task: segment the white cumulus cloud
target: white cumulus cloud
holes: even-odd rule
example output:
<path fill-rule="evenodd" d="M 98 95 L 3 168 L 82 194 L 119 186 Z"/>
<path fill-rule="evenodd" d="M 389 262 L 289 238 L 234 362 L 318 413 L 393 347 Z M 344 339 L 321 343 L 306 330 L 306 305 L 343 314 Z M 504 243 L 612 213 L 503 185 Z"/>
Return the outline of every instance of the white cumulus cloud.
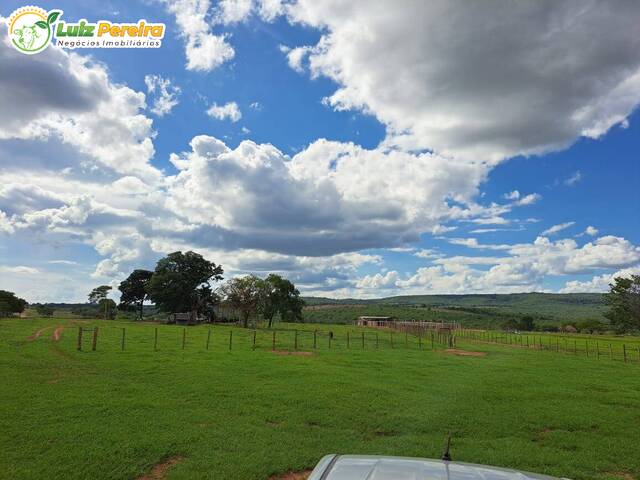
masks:
<path fill-rule="evenodd" d="M 178 98 L 181 92 L 180 87 L 173 85 L 171 81 L 158 75 L 146 75 L 144 79 L 148 94 L 154 97 L 152 106 L 150 111 L 160 117 L 162 117 L 170 113 L 173 108 L 179 103 Z"/>
<path fill-rule="evenodd" d="M 340 86 L 327 100 L 336 109 L 356 109 L 374 115 L 388 127 L 388 144 L 420 149 L 429 148 L 441 154 L 497 161 L 517 155 L 539 154 L 564 148 L 581 136 L 597 138 L 614 125 L 623 122 L 640 100 L 640 37 L 636 33 L 640 17 L 640 4 L 633 2 L 620 3 L 569 1 L 507 2 L 497 10 L 480 3 L 457 0 L 428 1 L 414 0 L 392 8 L 387 0 L 357 0 L 346 2 L 319 2 L 315 0 L 299 0 L 286 8 L 289 21 L 306 24 L 323 32 L 319 43 L 289 54 L 293 68 L 301 68 L 300 58 L 306 54 L 311 75 L 330 77 Z"/>
<path fill-rule="evenodd" d="M 225 34 L 213 34 L 210 20 L 210 0 L 165 0 L 167 10 L 175 16 L 176 23 L 185 42 L 185 52 L 187 60 L 186 69 L 196 71 L 211 71 L 234 57 L 235 51 L 231 45 L 227 42 Z"/>
<path fill-rule="evenodd" d="M 238 121 L 242 118 L 242 114 L 236 102 L 229 102 L 223 105 L 212 104 L 208 110 L 207 109 L 207 114 L 211 117 L 219 120 L 223 120 L 228 119 L 234 123 Z"/>

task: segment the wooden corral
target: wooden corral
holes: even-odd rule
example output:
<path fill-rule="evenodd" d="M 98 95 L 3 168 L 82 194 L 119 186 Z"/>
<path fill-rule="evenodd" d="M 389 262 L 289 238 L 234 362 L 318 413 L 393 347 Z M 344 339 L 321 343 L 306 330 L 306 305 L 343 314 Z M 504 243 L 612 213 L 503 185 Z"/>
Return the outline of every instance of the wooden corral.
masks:
<path fill-rule="evenodd" d="M 392 320 L 391 317 L 382 317 L 360 316 L 356 323 L 359 326 L 364 326 L 382 328 L 391 328 L 412 333 L 418 333 L 427 330 L 434 330 L 446 332 L 450 332 L 460 328 L 457 323 L 436 322 L 422 321 L 400 321 Z"/>
<path fill-rule="evenodd" d="M 358 326 L 364 326 L 377 327 L 382 326 L 387 322 L 391 321 L 391 317 L 379 316 L 362 316 L 358 318 L 357 323 Z"/>

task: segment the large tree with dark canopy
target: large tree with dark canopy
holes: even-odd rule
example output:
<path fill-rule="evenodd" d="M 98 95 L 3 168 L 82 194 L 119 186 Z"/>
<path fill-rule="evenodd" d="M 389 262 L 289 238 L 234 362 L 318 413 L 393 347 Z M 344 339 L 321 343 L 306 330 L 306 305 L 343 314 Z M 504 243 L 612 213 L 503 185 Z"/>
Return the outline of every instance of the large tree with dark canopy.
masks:
<path fill-rule="evenodd" d="M 166 312 L 189 312 L 193 317 L 206 308 L 217 298 L 212 294 L 210 282 L 222 280 L 223 268 L 207 260 L 197 253 L 190 251 L 183 253 L 179 251 L 170 254 L 158 261 L 154 272 L 146 288 L 150 299 L 157 307 Z"/>
<path fill-rule="evenodd" d="M 616 277 L 613 284 L 610 284 L 610 292 L 605 295 L 605 301 L 610 309 L 605 315 L 618 332 L 626 332 L 634 330 L 640 330 L 640 275 L 631 275 L 631 277 Z"/>
<path fill-rule="evenodd" d="M 264 296 L 262 311 L 264 318 L 268 320 L 268 325 L 271 329 L 274 315 L 279 313 L 282 320 L 291 321 L 302 321 L 302 309 L 304 305 L 304 301 L 300 298 L 300 293 L 292 282 L 276 274 L 270 274 L 265 280 L 264 287 L 267 293 Z"/>
<path fill-rule="evenodd" d="M 143 316 L 143 307 L 144 301 L 148 299 L 147 287 L 152 276 L 153 272 L 141 269 L 135 269 L 125 280 L 120 283 L 119 288 L 121 295 L 119 308 L 123 310 L 134 308 L 138 311 L 139 319 L 142 320 Z"/>
<path fill-rule="evenodd" d="M 7 316 L 14 313 L 19 313 L 23 312 L 27 305 L 27 301 L 23 299 L 18 297 L 12 292 L 0 290 L 0 316 Z"/>

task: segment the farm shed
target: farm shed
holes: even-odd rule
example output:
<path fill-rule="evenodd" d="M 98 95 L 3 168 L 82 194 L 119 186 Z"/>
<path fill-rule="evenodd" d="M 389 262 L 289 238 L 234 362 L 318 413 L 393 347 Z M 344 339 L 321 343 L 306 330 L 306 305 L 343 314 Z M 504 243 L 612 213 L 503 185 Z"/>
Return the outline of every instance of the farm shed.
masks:
<path fill-rule="evenodd" d="M 357 323 L 358 326 L 374 326 L 372 327 L 384 326 L 387 322 L 391 321 L 391 317 L 379 316 L 362 316 L 358 318 Z"/>
<path fill-rule="evenodd" d="M 206 321 L 206 318 L 188 312 L 184 313 L 173 313 L 168 316 L 167 323 L 173 324 L 186 325 L 192 325 L 202 323 Z"/>

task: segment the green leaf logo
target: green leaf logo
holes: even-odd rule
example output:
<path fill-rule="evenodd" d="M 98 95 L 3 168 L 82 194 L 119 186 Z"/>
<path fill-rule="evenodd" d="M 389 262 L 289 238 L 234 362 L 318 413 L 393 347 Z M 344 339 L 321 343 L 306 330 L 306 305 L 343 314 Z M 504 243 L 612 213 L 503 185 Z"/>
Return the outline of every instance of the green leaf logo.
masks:
<path fill-rule="evenodd" d="M 41 28 L 46 29 L 48 28 L 48 24 L 44 21 L 40 20 L 42 21 L 38 21 L 34 24 Z"/>
<path fill-rule="evenodd" d="M 57 19 L 59 16 L 61 12 L 59 11 L 53 11 L 48 15 L 47 22 L 50 25 L 54 23 Z"/>

